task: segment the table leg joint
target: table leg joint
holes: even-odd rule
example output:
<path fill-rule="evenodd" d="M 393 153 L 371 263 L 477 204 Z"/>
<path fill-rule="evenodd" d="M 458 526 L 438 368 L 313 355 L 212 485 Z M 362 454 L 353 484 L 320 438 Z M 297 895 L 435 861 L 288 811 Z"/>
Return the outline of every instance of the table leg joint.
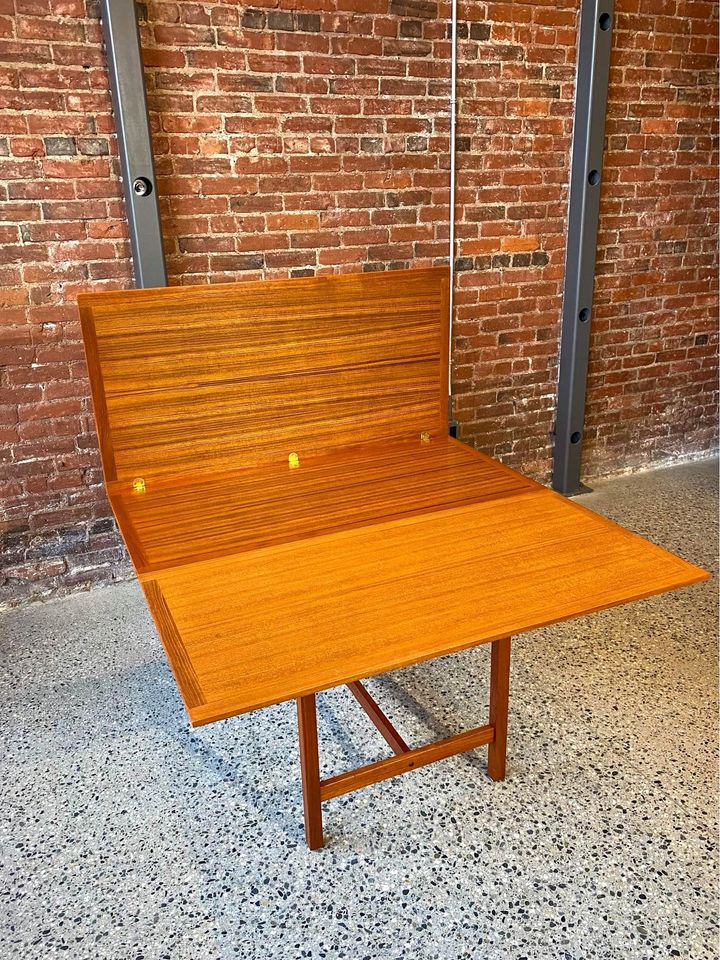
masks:
<path fill-rule="evenodd" d="M 320 779 L 315 694 L 301 696 L 297 701 L 306 839 L 312 850 L 323 846 L 322 805 L 325 801 L 478 747 L 488 745 L 488 773 L 492 780 L 504 780 L 507 733 L 511 641 L 509 637 L 492 641 L 491 651 L 490 702 L 488 724 L 412 749 L 403 740 L 372 697 L 359 681 L 349 682 L 348 687 L 396 755 L 325 779 Z"/>

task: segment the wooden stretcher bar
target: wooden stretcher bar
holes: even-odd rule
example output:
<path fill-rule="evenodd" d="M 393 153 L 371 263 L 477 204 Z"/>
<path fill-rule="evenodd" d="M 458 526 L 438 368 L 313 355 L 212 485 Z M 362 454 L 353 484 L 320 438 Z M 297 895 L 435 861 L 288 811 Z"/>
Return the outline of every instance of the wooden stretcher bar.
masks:
<path fill-rule="evenodd" d="M 510 637 L 493 642 L 491 650 L 490 723 L 413 749 L 408 746 L 362 684 L 356 681 L 347 685 L 394 752 L 394 756 L 324 779 L 320 778 L 315 694 L 299 697 L 297 703 L 306 839 L 311 850 L 323 846 L 322 802 L 482 746 L 488 745 L 488 773 L 492 780 L 502 780 L 505 776 L 505 752 L 509 695 Z"/>
<path fill-rule="evenodd" d="M 296 700 L 307 841 L 313 849 L 323 845 L 321 805 L 339 795 L 486 744 L 490 779 L 505 777 L 511 635 L 706 579 L 706 572 L 447 436 L 448 271 L 437 269 L 83 295 L 79 303 L 107 492 L 193 727 L 287 700 Z M 361 683 L 363 679 L 484 643 L 492 643 L 489 724 L 411 750 Z M 346 683 L 395 755 L 325 779 L 320 779 L 315 698 L 317 693 Z"/>

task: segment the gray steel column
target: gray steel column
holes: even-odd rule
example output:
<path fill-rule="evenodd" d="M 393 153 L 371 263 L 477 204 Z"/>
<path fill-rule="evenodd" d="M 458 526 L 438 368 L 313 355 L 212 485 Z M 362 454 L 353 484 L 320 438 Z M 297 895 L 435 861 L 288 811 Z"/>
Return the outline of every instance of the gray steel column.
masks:
<path fill-rule="evenodd" d="M 150 130 L 148 117 L 143 65 L 135 1 L 131 0 L 101 0 L 101 14 L 121 165 L 124 195 L 129 226 L 136 287 L 166 286 L 167 281 Z"/>
<path fill-rule="evenodd" d="M 582 0 L 581 5 L 571 169 L 559 374 L 552 487 L 562 493 L 572 495 L 580 491 L 580 473 L 597 238 L 610 56 L 612 43 L 613 0 Z"/>

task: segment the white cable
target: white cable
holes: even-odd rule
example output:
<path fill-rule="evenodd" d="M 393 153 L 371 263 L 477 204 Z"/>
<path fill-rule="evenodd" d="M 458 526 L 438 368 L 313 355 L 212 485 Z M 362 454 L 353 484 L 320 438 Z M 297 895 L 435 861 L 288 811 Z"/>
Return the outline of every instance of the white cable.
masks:
<path fill-rule="evenodd" d="M 449 296 L 449 336 L 448 359 L 448 397 L 451 397 L 451 383 L 453 330 L 455 263 L 455 221 L 456 137 L 456 105 L 457 83 L 457 0 L 452 0 L 451 17 L 452 42 L 451 53 L 450 114 L 450 169 L 449 214 L 449 263 L 450 273 Z"/>

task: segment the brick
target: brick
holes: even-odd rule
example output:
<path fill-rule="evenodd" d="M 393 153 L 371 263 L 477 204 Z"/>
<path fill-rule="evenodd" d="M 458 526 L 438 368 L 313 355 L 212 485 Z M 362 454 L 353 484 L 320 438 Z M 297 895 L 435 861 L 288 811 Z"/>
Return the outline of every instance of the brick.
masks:
<path fill-rule="evenodd" d="M 80 154 L 91 156 L 104 156 L 109 154 L 109 145 L 107 139 L 103 138 L 78 138 L 77 143 L 77 147 Z"/>
<path fill-rule="evenodd" d="M 436 19 L 438 15 L 438 4 L 433 0 L 391 0 L 390 7 L 390 11 L 393 15 L 401 17 Z"/>
<path fill-rule="evenodd" d="M 405 20 L 400 23 L 399 34 L 401 38 L 420 38 L 423 34 L 423 25 L 421 20 Z"/>
<path fill-rule="evenodd" d="M 241 23 L 242 26 L 247 29 L 260 30 L 264 28 L 266 23 L 265 11 L 253 8 L 247 8 L 243 13 Z"/>
<path fill-rule="evenodd" d="M 267 28 L 272 31 L 292 31 L 294 28 L 294 19 L 292 11 L 281 11 L 271 10 L 266 13 L 267 21 Z"/>
<path fill-rule="evenodd" d="M 294 15 L 294 29 L 304 32 L 319 32 L 321 29 L 321 18 L 319 14 L 304 13 L 296 12 Z"/>
<path fill-rule="evenodd" d="M 481 41 L 485 41 L 489 39 L 491 34 L 491 23 L 475 22 L 470 24 L 470 29 L 469 34 L 471 39 Z"/>
<path fill-rule="evenodd" d="M 537 250 L 540 244 L 538 236 L 510 236 L 502 238 L 500 245 L 501 250 L 511 252 L 524 252 Z"/>
<path fill-rule="evenodd" d="M 45 151 L 48 156 L 74 156 L 77 152 L 77 146 L 74 138 L 70 137 L 46 137 L 44 140 Z"/>
<path fill-rule="evenodd" d="M 61 558 L 57 558 L 43 561 L 31 562 L 12 567 L 6 569 L 4 575 L 11 580 L 27 580 L 32 581 L 45 580 L 63 573 L 67 567 L 66 559 Z"/>

